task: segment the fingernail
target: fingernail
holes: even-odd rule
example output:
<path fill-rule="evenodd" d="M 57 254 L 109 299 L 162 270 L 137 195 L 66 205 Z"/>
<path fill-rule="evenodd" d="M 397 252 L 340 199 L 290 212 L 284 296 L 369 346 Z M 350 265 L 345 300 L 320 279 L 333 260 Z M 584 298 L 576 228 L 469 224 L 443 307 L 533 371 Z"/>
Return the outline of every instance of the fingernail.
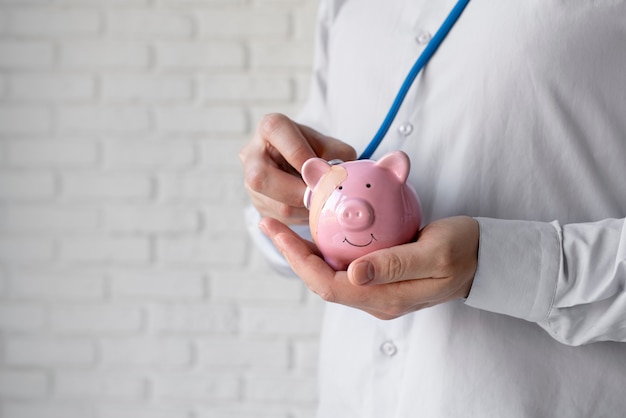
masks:
<path fill-rule="evenodd" d="M 354 276 L 358 284 L 366 284 L 372 281 L 375 277 L 375 269 L 372 263 L 368 261 L 358 262 L 355 267 Z"/>

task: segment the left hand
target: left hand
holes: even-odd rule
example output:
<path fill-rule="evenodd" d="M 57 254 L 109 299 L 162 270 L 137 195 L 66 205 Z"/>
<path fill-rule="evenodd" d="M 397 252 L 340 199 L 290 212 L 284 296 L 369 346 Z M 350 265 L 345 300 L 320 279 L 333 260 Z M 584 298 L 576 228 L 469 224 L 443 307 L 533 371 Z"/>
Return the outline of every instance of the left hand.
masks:
<path fill-rule="evenodd" d="M 286 258 L 295 272 L 311 290 L 328 302 L 338 303 L 360 309 L 380 319 L 393 319 L 418 310 L 452 300 L 468 297 L 477 267 L 479 236 L 478 222 L 471 217 L 454 217 L 435 221 L 422 229 L 416 242 L 376 251 L 363 256 L 352 262 L 347 271 L 335 271 L 325 262 L 314 244 L 301 238 L 285 225 L 271 218 L 261 220 L 260 227 Z"/>

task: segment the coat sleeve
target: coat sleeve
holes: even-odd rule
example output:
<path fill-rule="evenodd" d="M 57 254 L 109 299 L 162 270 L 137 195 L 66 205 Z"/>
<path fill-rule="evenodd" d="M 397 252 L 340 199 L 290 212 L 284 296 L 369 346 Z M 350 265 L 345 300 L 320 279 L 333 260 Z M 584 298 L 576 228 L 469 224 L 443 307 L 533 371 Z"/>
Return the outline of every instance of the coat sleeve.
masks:
<path fill-rule="evenodd" d="M 626 232 L 623 219 L 607 219 L 598 222 L 562 225 L 557 222 L 509 221 L 477 217 L 481 231 L 478 267 L 473 286 L 466 303 L 470 306 L 535 322 L 557 340 L 567 345 L 580 345 L 600 341 L 615 341 L 626 342 Z"/>

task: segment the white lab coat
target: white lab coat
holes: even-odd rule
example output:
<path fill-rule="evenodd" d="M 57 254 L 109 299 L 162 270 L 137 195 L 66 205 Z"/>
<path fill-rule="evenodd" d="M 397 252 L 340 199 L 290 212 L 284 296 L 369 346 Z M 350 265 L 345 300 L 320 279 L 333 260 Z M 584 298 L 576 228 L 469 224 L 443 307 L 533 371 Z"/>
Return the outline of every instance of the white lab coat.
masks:
<path fill-rule="evenodd" d="M 338 305 L 328 305 L 323 331 L 320 360 L 320 418 L 495 417 L 626 417 L 626 268 L 626 42 L 626 1 L 473 0 L 409 93 L 390 131 L 374 158 L 394 149 L 403 149 L 413 161 L 410 179 L 421 198 L 426 222 L 453 215 L 469 215 L 478 218 L 481 232 L 478 270 L 468 299 L 445 304 L 383 322 L 359 311 Z M 455 2 L 426 0 L 322 0 L 320 12 L 314 76 L 310 99 L 300 119 L 323 132 L 352 144 L 360 153 L 375 133 L 408 70 Z"/>

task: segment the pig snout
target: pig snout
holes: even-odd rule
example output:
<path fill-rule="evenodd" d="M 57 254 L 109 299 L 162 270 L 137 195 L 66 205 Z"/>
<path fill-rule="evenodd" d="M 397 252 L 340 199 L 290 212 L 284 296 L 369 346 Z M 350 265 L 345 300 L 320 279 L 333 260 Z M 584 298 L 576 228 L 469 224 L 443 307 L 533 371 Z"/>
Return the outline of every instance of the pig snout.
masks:
<path fill-rule="evenodd" d="M 356 198 L 349 199 L 346 199 L 340 206 L 337 215 L 338 223 L 344 228 L 350 230 L 362 230 L 372 225 L 374 221 L 374 211 L 370 204 L 364 200 Z"/>

